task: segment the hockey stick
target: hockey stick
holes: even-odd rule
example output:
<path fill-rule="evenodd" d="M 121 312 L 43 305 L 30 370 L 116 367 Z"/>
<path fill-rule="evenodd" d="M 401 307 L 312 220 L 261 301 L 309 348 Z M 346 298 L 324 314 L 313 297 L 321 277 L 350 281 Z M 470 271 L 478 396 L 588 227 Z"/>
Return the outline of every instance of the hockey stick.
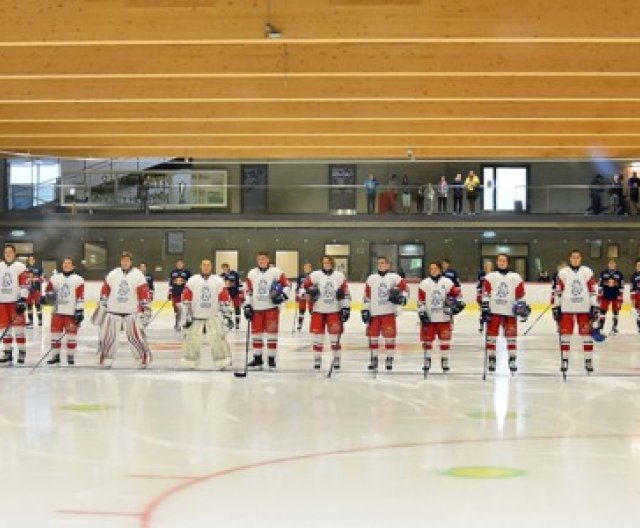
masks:
<path fill-rule="evenodd" d="M 66 328 L 62 333 L 60 337 L 58 339 L 53 341 L 50 347 L 47 351 L 39 360 L 30 371 L 30 374 L 33 374 L 35 371 L 42 363 L 51 352 L 56 344 L 59 344 L 66 335 Z"/>
<path fill-rule="evenodd" d="M 483 375 L 482 377 L 483 381 L 486 381 L 488 364 L 488 338 L 487 323 L 485 322 L 484 345 L 484 352 L 483 371 Z"/>
<path fill-rule="evenodd" d="M 567 371 L 564 367 L 564 361 L 562 347 L 562 336 L 560 331 L 560 327 L 558 325 L 558 336 L 560 352 L 561 365 L 561 369 L 563 380 L 563 381 L 567 382 Z"/>
<path fill-rule="evenodd" d="M 147 327 L 152 323 L 159 314 L 171 300 L 169 299 L 167 299 L 152 317 L 147 325 Z"/>
<path fill-rule="evenodd" d="M 248 368 L 249 347 L 251 328 L 251 320 L 247 320 L 247 327 L 245 347 L 245 362 L 243 371 L 238 372 L 234 372 L 234 376 L 238 378 L 247 378 Z"/>
<path fill-rule="evenodd" d="M 552 306 L 552 304 L 549 304 L 543 311 L 527 329 L 523 334 L 523 336 L 529 335 L 528 334 L 538 322 Z"/>
<path fill-rule="evenodd" d="M 298 318 L 298 312 L 299 302 L 294 299 L 295 308 L 294 315 L 292 325 L 292 329 L 291 334 L 295 334 L 297 320 Z"/>

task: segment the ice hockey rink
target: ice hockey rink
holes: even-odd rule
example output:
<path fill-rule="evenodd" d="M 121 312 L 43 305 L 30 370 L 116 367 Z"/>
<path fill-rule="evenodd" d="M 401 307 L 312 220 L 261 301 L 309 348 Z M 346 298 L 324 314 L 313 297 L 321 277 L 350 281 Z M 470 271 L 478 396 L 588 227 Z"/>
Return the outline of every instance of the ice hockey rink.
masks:
<path fill-rule="evenodd" d="M 326 355 L 322 372 L 313 372 L 309 332 L 292 332 L 293 310 L 283 311 L 277 372 L 252 372 L 244 379 L 211 370 L 211 358 L 206 356 L 198 372 L 180 370 L 180 334 L 174 331 L 171 309 L 163 309 L 147 330 L 155 361 L 148 370 L 138 370 L 124 342 L 112 370 L 95 368 L 96 328 L 87 323 L 82 327 L 77 367 L 31 367 L 48 348 L 47 314 L 44 329 L 29 330 L 28 366 L 0 370 L 2 461 L 1 525 L 92 528 L 251 526 L 305 527 L 500 526 L 515 522 L 518 526 L 636 527 L 640 507 L 640 372 L 639 335 L 629 312 L 622 314 L 620 332 L 596 347 L 594 375 L 586 376 L 575 340 L 567 382 L 561 381 L 555 326 L 548 313 L 520 342 L 519 373 L 509 375 L 502 346 L 497 373 L 482 382 L 483 336 L 478 332 L 477 312 L 471 308 L 456 318 L 450 375 L 442 376 L 436 350 L 433 371 L 423 379 L 416 313 L 401 314 L 396 367 L 390 375 L 382 370 L 375 376 L 365 370 L 369 354 L 358 312 L 354 313 L 343 337 L 343 369 L 327 378 L 329 362 Z M 244 320 L 241 330 L 229 333 L 236 370 L 243 367 L 246 333 Z M 540 311 L 521 327 L 528 328 Z"/>

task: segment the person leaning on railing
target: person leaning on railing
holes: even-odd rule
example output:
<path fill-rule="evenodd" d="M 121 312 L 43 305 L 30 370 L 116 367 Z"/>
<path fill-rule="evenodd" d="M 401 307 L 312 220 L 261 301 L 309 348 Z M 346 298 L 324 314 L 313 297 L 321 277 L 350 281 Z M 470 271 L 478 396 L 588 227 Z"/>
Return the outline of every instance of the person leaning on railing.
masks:
<path fill-rule="evenodd" d="M 466 194 L 469 205 L 469 214 L 474 215 L 477 213 L 475 208 L 477 199 L 479 195 L 480 180 L 474 171 L 470 171 L 464 183 L 464 187 L 466 191 Z"/>

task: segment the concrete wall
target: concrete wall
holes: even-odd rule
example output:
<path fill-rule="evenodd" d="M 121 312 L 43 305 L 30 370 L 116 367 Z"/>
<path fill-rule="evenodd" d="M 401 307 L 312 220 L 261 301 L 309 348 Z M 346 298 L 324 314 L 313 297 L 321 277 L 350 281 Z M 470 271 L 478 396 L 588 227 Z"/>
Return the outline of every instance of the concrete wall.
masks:
<path fill-rule="evenodd" d="M 182 256 L 191 268 L 197 268 L 201 258 L 213 255 L 215 249 L 237 249 L 239 253 L 239 269 L 245 272 L 254 266 L 256 251 L 265 249 L 273 254 L 277 249 L 287 250 L 298 249 L 300 264 L 307 260 L 316 264 L 323 254 L 325 243 L 347 243 L 351 245 L 350 280 L 363 280 L 369 273 L 370 244 L 375 243 L 423 243 L 426 249 L 425 262 L 444 257 L 450 258 L 464 280 L 474 280 L 481 262 L 482 228 L 455 227 L 443 230 L 407 229 L 400 225 L 395 229 L 369 229 L 346 224 L 342 227 L 309 229 L 275 228 L 233 228 L 217 229 L 213 227 L 185 230 L 185 251 Z M 600 269 L 606 266 L 606 247 L 608 243 L 618 243 L 620 247 L 620 267 L 626 274 L 630 274 L 640 246 L 640 236 L 633 230 L 608 230 L 594 231 L 582 230 L 496 229 L 498 237 L 490 242 L 496 244 L 525 243 L 529 248 L 529 279 L 537 278 L 536 259 L 540 260 L 541 268 L 552 271 L 574 246 L 584 251 L 587 261 L 595 268 Z M 125 250 L 133 251 L 136 263 L 143 259 L 153 267 L 159 267 L 158 276 L 163 278 L 179 256 L 165 254 L 165 229 L 112 228 L 108 229 L 69 229 L 63 233 L 47 228 L 45 223 L 39 230 L 28 230 L 22 240 L 33 242 L 37 256 L 42 259 L 59 259 L 68 254 L 82 261 L 83 242 L 102 242 L 106 244 L 109 268 L 118 265 L 120 251 Z M 603 240 L 602 256 L 598 260 L 589 258 L 590 240 Z M 0 232 L 1 240 L 11 240 L 8 227 Z M 86 273 L 88 278 L 99 278 L 103 272 Z"/>

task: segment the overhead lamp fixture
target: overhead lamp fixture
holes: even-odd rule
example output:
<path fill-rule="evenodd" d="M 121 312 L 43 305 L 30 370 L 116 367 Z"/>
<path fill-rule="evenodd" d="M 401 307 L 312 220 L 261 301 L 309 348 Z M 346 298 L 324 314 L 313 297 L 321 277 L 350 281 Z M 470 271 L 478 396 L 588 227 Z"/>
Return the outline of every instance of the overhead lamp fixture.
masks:
<path fill-rule="evenodd" d="M 277 39 L 282 37 L 282 33 L 274 27 L 271 23 L 267 22 L 265 25 L 265 37 L 268 38 L 273 39 Z"/>

